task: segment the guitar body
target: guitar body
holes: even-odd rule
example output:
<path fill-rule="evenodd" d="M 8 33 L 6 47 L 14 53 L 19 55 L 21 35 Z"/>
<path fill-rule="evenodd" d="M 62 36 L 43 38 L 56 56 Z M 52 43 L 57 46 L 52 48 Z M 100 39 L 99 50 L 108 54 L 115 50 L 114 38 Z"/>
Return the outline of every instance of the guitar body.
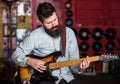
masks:
<path fill-rule="evenodd" d="M 37 57 L 39 56 L 29 55 L 32 59 L 33 58 L 39 59 L 46 62 L 45 66 L 46 65 L 47 66 L 47 70 L 42 73 L 39 72 L 35 70 L 34 71 L 33 75 L 30 74 L 28 70 L 28 67 L 20 67 L 19 71 L 20 69 L 20 79 L 22 83 L 26 78 L 30 80 L 32 78 L 30 77 L 34 75 L 36 80 L 42 81 L 40 80 L 45 81 L 51 81 L 53 82 L 59 79 L 57 78 L 52 76 L 50 72 L 52 71 L 50 70 L 49 69 L 49 63 L 55 62 L 57 58 L 61 55 L 61 52 L 57 51 L 57 52 L 52 53 L 47 56 L 43 58 Z"/>
<path fill-rule="evenodd" d="M 37 71 L 35 71 L 33 75 L 31 77 L 32 83 L 35 83 L 36 84 L 36 82 L 43 81 L 49 81 L 54 82 L 58 80 L 58 78 L 51 75 L 51 73 L 48 69 L 48 71 L 43 71 L 45 72 L 41 73 Z"/>
<path fill-rule="evenodd" d="M 31 76 L 32 75 L 28 72 L 28 68 L 26 67 L 21 67 L 19 68 L 20 78 L 21 82 L 23 82 L 26 78 L 30 80 Z"/>

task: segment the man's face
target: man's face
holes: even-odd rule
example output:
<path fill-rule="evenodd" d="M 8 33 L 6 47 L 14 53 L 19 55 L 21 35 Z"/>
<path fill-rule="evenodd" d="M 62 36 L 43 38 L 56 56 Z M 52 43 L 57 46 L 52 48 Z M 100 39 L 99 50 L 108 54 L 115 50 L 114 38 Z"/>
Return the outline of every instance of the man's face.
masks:
<path fill-rule="evenodd" d="M 55 12 L 48 18 L 44 19 L 43 24 L 46 28 L 48 30 L 55 30 L 56 29 L 55 26 L 59 25 L 58 17 L 57 16 Z"/>
<path fill-rule="evenodd" d="M 58 19 L 58 15 L 57 17 L 56 12 L 54 12 L 51 16 L 45 19 L 44 18 L 43 25 L 44 27 L 46 32 L 51 36 L 54 37 L 58 37 L 61 31 L 60 25 Z"/>

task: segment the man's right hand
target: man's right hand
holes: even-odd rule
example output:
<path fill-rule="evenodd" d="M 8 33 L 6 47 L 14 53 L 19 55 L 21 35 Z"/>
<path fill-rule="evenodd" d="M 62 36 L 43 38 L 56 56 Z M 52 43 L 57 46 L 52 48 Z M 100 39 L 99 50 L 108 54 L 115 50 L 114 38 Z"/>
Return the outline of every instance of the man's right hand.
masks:
<path fill-rule="evenodd" d="M 47 62 L 42 61 L 42 60 L 29 57 L 28 58 L 26 64 L 30 66 L 40 72 L 44 72 L 46 69 L 45 63 Z"/>

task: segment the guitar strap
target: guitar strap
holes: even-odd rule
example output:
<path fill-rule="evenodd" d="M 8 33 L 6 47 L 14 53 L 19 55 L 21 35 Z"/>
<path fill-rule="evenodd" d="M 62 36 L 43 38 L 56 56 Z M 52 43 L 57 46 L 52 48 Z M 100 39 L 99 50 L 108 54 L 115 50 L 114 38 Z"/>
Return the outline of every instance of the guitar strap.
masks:
<path fill-rule="evenodd" d="M 66 27 L 61 26 L 63 27 L 62 28 L 61 38 L 62 50 L 62 56 L 65 56 L 66 46 Z"/>

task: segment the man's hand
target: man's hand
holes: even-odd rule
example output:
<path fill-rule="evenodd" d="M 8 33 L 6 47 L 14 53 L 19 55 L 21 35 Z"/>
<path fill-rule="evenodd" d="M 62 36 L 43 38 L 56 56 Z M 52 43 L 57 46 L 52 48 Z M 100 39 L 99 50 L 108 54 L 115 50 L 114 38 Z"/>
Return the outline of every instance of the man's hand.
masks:
<path fill-rule="evenodd" d="M 91 62 L 87 59 L 88 57 L 87 55 L 87 57 L 83 59 L 83 60 L 80 64 L 80 71 L 84 71 L 85 69 L 89 67 L 90 63 Z"/>
<path fill-rule="evenodd" d="M 39 59 L 31 58 L 29 57 L 27 60 L 26 64 L 30 66 L 40 72 L 44 72 L 46 70 L 46 66 L 43 64 L 47 63 Z"/>

